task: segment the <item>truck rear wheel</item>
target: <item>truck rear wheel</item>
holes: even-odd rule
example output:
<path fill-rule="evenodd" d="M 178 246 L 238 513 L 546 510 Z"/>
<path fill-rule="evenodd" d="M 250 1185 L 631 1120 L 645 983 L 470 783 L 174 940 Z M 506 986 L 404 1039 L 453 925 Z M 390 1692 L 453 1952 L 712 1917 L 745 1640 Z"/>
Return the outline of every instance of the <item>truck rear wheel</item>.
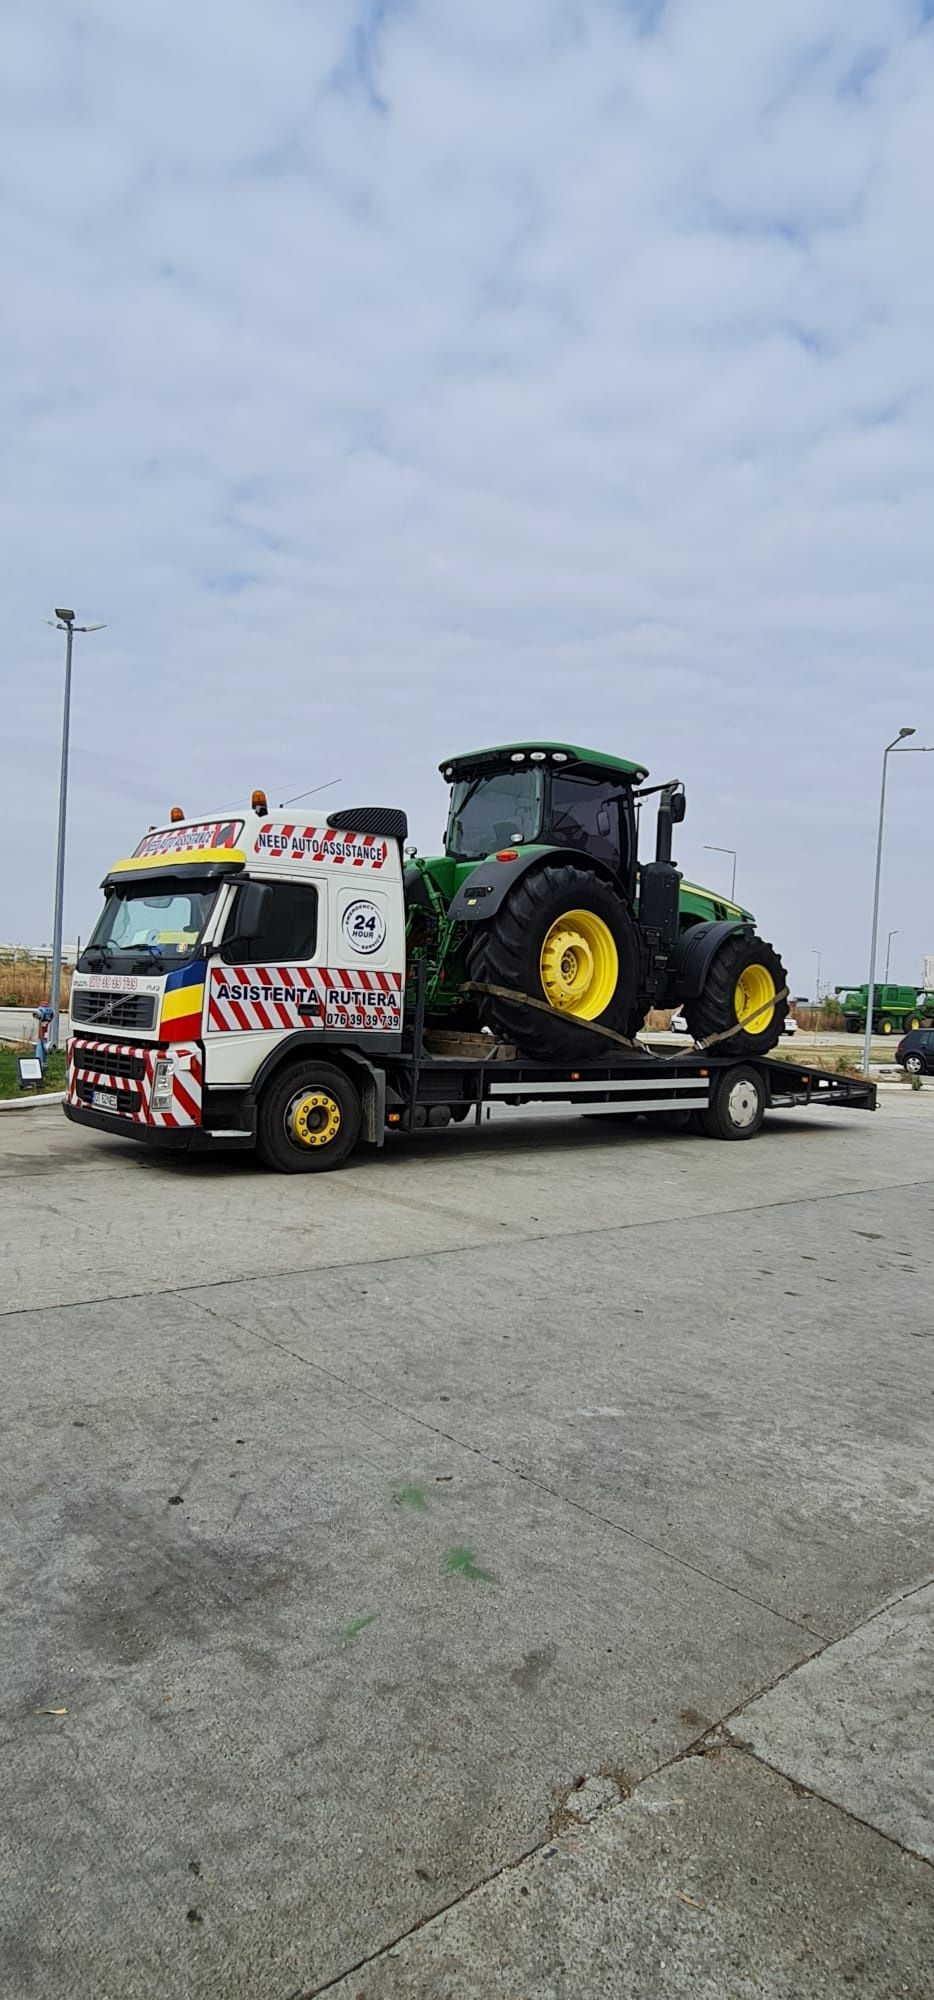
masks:
<path fill-rule="evenodd" d="M 467 951 L 470 981 L 527 995 L 546 1006 L 524 1007 L 491 994 L 478 996 L 481 1021 L 533 1059 L 571 1062 L 607 1056 L 610 1043 L 587 1029 L 586 1022 L 597 1022 L 627 1036 L 636 1010 L 638 953 L 635 927 L 626 906 L 607 881 L 589 869 L 564 864 L 539 866 L 520 878 L 494 917 L 473 932 Z"/>
<path fill-rule="evenodd" d="M 326 1064 L 306 1063 L 293 1065 L 274 1076 L 261 1097 L 258 1109 L 257 1150 L 263 1163 L 277 1172 L 292 1173 L 326 1171 L 342 1164 L 358 1140 L 361 1122 L 361 1104 L 354 1086 L 340 1069 Z"/>
<path fill-rule="evenodd" d="M 757 937 L 737 932 L 725 940 L 709 964 L 701 996 L 684 1002 L 684 1012 L 696 1043 L 720 1034 L 724 1035 L 718 1050 L 732 1054 L 764 1054 L 780 1041 L 788 1011 L 787 997 L 779 998 L 788 985 L 785 969 L 772 945 Z"/>
<path fill-rule="evenodd" d="M 714 1073 L 709 1107 L 698 1114 L 703 1132 L 709 1137 L 727 1140 L 751 1139 L 759 1130 L 763 1122 L 766 1102 L 766 1090 L 762 1079 L 753 1067 L 738 1066 L 718 1074 Z"/>

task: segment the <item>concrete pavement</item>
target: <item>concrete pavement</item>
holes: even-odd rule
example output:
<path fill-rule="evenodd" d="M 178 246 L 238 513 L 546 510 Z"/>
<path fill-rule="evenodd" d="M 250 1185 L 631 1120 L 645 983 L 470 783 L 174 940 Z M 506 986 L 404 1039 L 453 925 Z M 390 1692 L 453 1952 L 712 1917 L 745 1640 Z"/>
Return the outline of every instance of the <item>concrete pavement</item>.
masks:
<path fill-rule="evenodd" d="M 7 1763 L 0 1812 L 1 1983 L 13 2000 L 150 1996 L 518 1996 L 928 1995 L 932 1958 L 931 1781 L 922 1728 L 930 1592 L 934 1092 L 892 1094 L 878 1114 L 785 1115 L 748 1147 L 545 1115 L 422 1137 L 320 1182 L 268 1178 L 246 1160 L 163 1161 L 70 1128 L 54 1109 L 0 1127 L 6 1522 L 0 1665 Z"/>

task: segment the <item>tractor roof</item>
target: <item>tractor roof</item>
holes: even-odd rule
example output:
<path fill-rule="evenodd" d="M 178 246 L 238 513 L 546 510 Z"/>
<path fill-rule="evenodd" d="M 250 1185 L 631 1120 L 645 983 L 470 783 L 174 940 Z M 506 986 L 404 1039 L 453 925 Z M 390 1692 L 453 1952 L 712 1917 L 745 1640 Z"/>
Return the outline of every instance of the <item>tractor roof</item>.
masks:
<path fill-rule="evenodd" d="M 601 775 L 618 780 L 642 781 L 648 774 L 647 768 L 635 762 L 567 743 L 552 743 L 533 739 L 527 742 L 501 745 L 462 754 L 444 760 L 439 768 L 444 777 L 475 775 L 486 769 L 497 769 L 535 757 L 535 761 L 587 770 L 590 774 Z"/>

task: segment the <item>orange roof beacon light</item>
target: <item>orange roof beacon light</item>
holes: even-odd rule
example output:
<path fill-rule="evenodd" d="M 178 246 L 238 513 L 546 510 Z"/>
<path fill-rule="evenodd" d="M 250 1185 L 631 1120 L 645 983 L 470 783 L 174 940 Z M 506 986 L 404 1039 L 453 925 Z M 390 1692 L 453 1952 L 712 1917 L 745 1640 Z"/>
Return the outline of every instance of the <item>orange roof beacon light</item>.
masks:
<path fill-rule="evenodd" d="M 258 814 L 264 815 L 268 813 L 268 803 L 266 793 L 260 788 L 253 790 L 251 801 L 252 810 Z"/>
<path fill-rule="evenodd" d="M 185 817 L 185 812 L 180 806 L 176 805 L 171 808 L 169 817 L 172 824 L 184 821 Z"/>

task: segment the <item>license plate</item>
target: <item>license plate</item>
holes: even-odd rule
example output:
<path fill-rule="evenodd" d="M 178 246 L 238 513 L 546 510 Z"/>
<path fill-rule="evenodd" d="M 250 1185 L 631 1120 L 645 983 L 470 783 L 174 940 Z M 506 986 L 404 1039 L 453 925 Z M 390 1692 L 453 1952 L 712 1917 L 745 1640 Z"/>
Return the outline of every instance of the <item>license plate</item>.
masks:
<path fill-rule="evenodd" d="M 93 1094 L 93 1102 L 95 1107 L 105 1111 L 118 1112 L 118 1097 L 116 1093 L 103 1090 L 95 1090 Z"/>

